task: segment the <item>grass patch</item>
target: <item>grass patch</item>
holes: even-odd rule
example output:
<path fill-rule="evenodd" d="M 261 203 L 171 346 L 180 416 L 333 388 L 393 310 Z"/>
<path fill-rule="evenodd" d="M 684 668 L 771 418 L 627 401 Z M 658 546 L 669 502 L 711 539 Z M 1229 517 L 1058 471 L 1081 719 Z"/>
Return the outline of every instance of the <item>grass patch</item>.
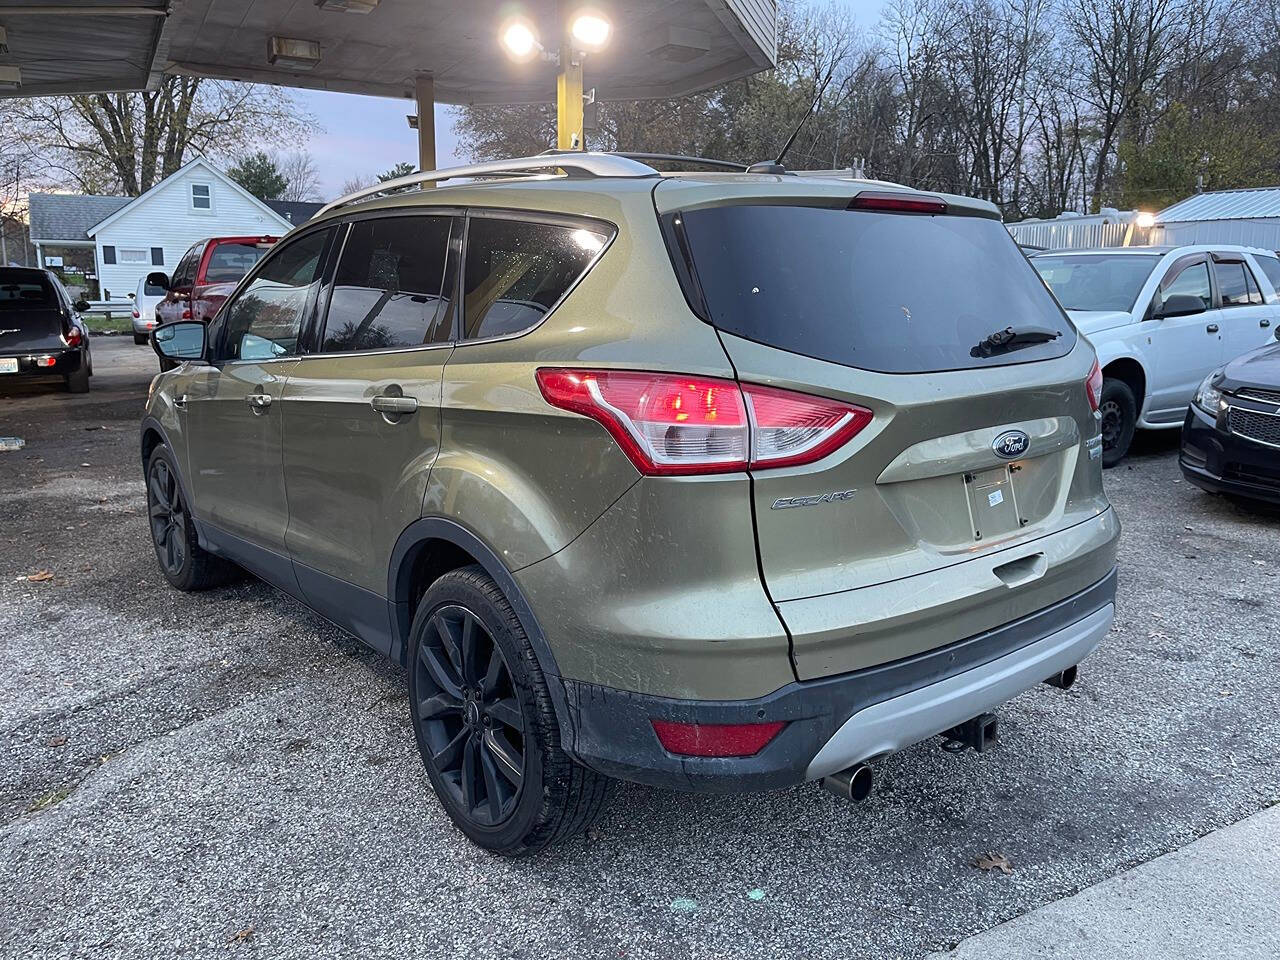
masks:
<path fill-rule="evenodd" d="M 83 317 L 84 321 L 92 334 L 99 334 L 111 332 L 118 333 L 132 333 L 132 319 L 129 313 L 122 314 L 90 314 Z"/>
<path fill-rule="evenodd" d="M 50 791 L 31 804 L 27 809 L 27 813 L 32 813 L 47 809 L 59 803 L 68 797 L 72 791 L 72 787 L 69 786 Z"/>

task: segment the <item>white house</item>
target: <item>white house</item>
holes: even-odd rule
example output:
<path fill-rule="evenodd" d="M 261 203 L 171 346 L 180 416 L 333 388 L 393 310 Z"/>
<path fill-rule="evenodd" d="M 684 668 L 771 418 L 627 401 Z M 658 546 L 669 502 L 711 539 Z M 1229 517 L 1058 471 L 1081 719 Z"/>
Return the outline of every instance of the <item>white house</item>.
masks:
<path fill-rule="evenodd" d="M 211 236 L 280 236 L 310 217 L 321 204 L 297 204 L 260 201 L 201 156 L 196 158 L 136 198 L 34 193 L 30 196 L 31 241 L 36 249 L 38 263 L 62 272 L 67 285 L 93 289 L 91 283 L 78 283 L 79 276 L 97 280 L 97 296 L 103 300 L 124 301 L 145 274 L 159 270 L 169 273 L 193 243 Z"/>

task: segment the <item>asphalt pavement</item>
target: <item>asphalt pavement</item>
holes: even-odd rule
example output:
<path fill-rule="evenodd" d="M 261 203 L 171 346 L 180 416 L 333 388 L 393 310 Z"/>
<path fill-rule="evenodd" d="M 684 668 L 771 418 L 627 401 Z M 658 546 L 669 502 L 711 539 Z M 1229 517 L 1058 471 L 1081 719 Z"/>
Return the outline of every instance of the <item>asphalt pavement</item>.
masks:
<path fill-rule="evenodd" d="M 403 672 L 292 601 L 251 579 L 199 596 L 172 591 L 156 568 L 146 529 L 136 427 L 155 358 L 128 338 L 96 338 L 93 392 L 0 384 L 0 436 L 21 436 L 27 445 L 0 457 L 0 957 L 86 957 L 531 957 L 922 957 L 1088 889 L 1280 801 L 1280 654 L 1277 648 L 1280 523 L 1276 515 L 1205 494 L 1179 479 L 1174 433 L 1142 438 L 1131 460 L 1106 475 L 1107 490 L 1124 524 L 1118 623 L 1070 692 L 1041 686 L 1002 710 L 1000 743 L 985 755 L 948 753 L 926 742 L 878 764 L 878 787 L 866 804 L 852 806 L 811 785 L 756 796 L 689 796 L 625 784 L 591 833 L 529 861 L 507 862 L 474 849 L 453 830 L 433 797 L 413 744 Z M 1205 949 L 1204 956 L 1233 956 L 1229 931 Z M 1007 861 L 1009 872 L 972 865 L 985 853 Z M 994 955 L 1016 956 L 1029 941 L 1003 941 Z"/>

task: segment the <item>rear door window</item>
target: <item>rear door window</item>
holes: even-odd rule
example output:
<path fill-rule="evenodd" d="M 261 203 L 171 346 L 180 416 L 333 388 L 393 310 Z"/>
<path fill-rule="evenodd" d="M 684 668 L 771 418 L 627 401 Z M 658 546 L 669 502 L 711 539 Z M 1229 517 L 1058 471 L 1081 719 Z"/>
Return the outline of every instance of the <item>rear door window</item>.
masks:
<path fill-rule="evenodd" d="M 468 222 L 464 273 L 463 340 L 484 339 L 520 333 L 535 326 L 588 269 L 611 235 L 603 225 L 578 226 L 486 217 L 471 217 Z"/>
<path fill-rule="evenodd" d="M 338 264 L 325 327 L 321 352 L 333 352 L 412 347 L 449 339 L 449 331 L 444 289 L 445 266 L 453 218 L 446 216 L 411 216 L 370 219 L 353 223 Z"/>
<path fill-rule="evenodd" d="M 1247 266 L 1241 261 L 1223 261 L 1215 263 L 1214 270 L 1218 283 L 1223 307 L 1247 306 L 1263 303 L 1260 290 L 1248 271 Z"/>
<path fill-rule="evenodd" d="M 219 317 L 224 317 L 224 358 L 230 360 L 262 360 L 297 354 L 299 334 L 311 308 L 322 276 L 331 229 L 323 229 L 283 245 L 221 312 Z"/>
<path fill-rule="evenodd" d="M 668 226 L 684 236 L 706 319 L 723 331 L 787 351 L 853 367 L 889 373 L 918 373 L 1019 363 L 1063 356 L 1074 347 L 1077 332 L 999 220 L 951 215 L 914 215 L 811 206 L 742 204 L 698 209 L 670 215 Z M 1053 340 L 984 356 L 978 348 L 983 339 L 1010 326 L 1058 334 Z"/>

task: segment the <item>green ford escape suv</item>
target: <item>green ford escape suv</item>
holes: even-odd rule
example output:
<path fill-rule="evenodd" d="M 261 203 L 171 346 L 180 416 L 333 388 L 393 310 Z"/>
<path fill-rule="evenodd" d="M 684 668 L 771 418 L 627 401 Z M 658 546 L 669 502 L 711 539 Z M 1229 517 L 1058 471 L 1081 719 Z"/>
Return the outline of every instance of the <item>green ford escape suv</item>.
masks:
<path fill-rule="evenodd" d="M 870 760 L 948 730 L 960 743 L 980 744 L 989 709 L 1046 680 L 1066 684 L 1112 623 L 1118 522 L 1102 492 L 1096 359 L 986 203 L 847 178 L 766 173 L 664 174 L 621 155 L 575 154 L 485 164 L 380 184 L 383 192 L 436 180 L 452 186 L 346 197 L 282 240 L 244 279 L 210 324 L 178 322 L 155 329 L 155 349 L 182 364 L 155 378 L 141 429 L 151 528 L 160 565 L 173 586 L 190 591 L 217 584 L 234 564 L 273 584 L 407 667 L 413 725 L 428 775 L 449 817 L 477 844 L 507 854 L 529 853 L 583 828 L 601 808 L 613 777 L 684 790 L 755 791 L 815 780 L 856 799 L 867 792 Z"/>

